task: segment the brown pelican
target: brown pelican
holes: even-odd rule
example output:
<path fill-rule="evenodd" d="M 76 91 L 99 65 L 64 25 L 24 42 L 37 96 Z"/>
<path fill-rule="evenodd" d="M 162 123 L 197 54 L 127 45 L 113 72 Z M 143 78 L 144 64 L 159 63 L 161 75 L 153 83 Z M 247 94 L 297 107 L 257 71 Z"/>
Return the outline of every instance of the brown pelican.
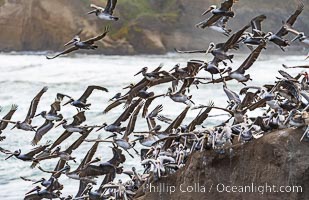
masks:
<path fill-rule="evenodd" d="M 100 7 L 93 4 L 90 5 L 91 8 L 93 8 L 95 9 L 87 13 L 90 14 L 95 13 L 96 16 L 100 19 L 107 20 L 111 20 L 115 21 L 119 20 L 119 17 L 117 17 L 113 16 L 113 10 L 115 9 L 117 2 L 117 0 L 108 0 L 105 8 Z"/>
<path fill-rule="evenodd" d="M 162 78 L 162 74 L 164 76 L 169 76 L 175 79 L 176 79 L 176 78 L 172 76 L 172 75 L 165 71 L 164 70 L 156 72 L 148 72 L 147 74 L 148 68 L 149 67 L 146 67 L 142 68 L 139 72 L 134 75 L 135 76 L 141 73 L 144 77 L 145 78 L 150 81 L 152 81 Z M 163 65 L 162 64 L 158 67 L 162 68 Z"/>
<path fill-rule="evenodd" d="M 25 154 L 21 154 L 21 150 L 20 149 L 13 152 L 4 149 L 0 147 L 0 151 L 3 153 L 11 155 L 7 157 L 6 160 L 14 156 L 18 159 L 25 161 L 31 161 L 33 160 L 35 155 L 40 153 L 46 149 L 51 144 L 45 144 L 47 145 L 40 146 L 33 149 L 29 152 Z"/>
<path fill-rule="evenodd" d="M 61 194 L 61 192 L 60 191 L 54 192 L 53 193 L 52 186 L 45 188 L 47 189 L 41 190 L 43 189 L 39 186 L 36 186 L 36 187 L 25 194 L 26 195 L 24 199 L 25 200 L 32 200 L 49 199 L 59 199 Z M 37 193 L 32 193 L 35 192 Z"/>
<path fill-rule="evenodd" d="M 244 35 L 242 36 L 244 44 L 246 44 L 247 45 L 249 49 L 253 50 L 252 47 L 253 46 L 260 45 L 265 42 L 264 35 L 265 37 L 265 33 L 262 31 L 262 27 L 261 23 L 266 19 L 266 16 L 264 15 L 260 15 L 251 20 L 252 33 L 244 33 Z"/>
<path fill-rule="evenodd" d="M 202 110 L 200 110 L 200 112 L 198 114 L 191 122 L 187 127 L 187 131 L 190 132 L 194 131 L 197 125 L 201 125 L 207 118 L 208 117 L 211 110 L 212 110 L 212 106 L 214 106 L 214 102 L 212 101 L 210 101 L 208 105 L 210 107 L 207 107 L 202 113 Z"/>
<path fill-rule="evenodd" d="M 57 114 L 58 111 L 60 111 L 60 102 L 57 98 L 54 103 L 51 106 L 51 108 L 49 112 L 43 111 L 34 117 L 39 116 L 41 116 L 46 119 L 44 123 L 37 129 L 34 137 L 31 143 L 33 144 L 31 145 L 36 145 L 46 133 L 52 129 L 54 125 L 53 121 L 59 121 L 63 119 L 63 117 L 61 114 Z"/>
<path fill-rule="evenodd" d="M 199 23 L 199 27 L 204 28 L 208 27 L 212 25 L 218 21 L 221 17 L 225 16 L 230 17 L 234 17 L 235 14 L 234 13 L 231 8 L 236 1 L 237 3 L 237 0 L 225 0 L 222 4 L 221 2 L 221 7 L 219 8 L 215 5 L 210 6 L 202 15 L 205 15 L 210 12 L 213 14 L 212 16 L 204 21 Z"/>
<path fill-rule="evenodd" d="M 4 120 L 11 120 L 11 118 L 17 109 L 19 107 L 16 105 L 14 103 L 11 107 L 10 111 L 1 119 Z M 1 121 L 0 122 L 0 135 L 1 135 L 2 131 L 7 127 L 8 123 L 9 122 Z M 1 141 L 5 139 L 6 138 L 5 136 L 0 136 L 0 142 Z M 0 106 L 0 110 L 1 112 L 1 108 Z"/>
<path fill-rule="evenodd" d="M 80 37 L 77 35 L 70 41 L 63 46 L 67 46 L 73 44 L 71 47 L 59 53 L 54 56 L 50 57 L 46 56 L 47 59 L 53 59 L 61 55 L 64 55 L 80 49 L 84 49 L 88 50 L 91 49 L 93 50 L 98 48 L 98 46 L 94 45 L 94 43 L 102 39 L 106 36 L 109 31 L 109 27 L 105 27 L 105 31 L 100 35 L 89 39 L 84 41 L 81 41 Z"/>
<path fill-rule="evenodd" d="M 105 131 L 112 132 L 120 133 L 126 130 L 126 127 L 121 127 L 121 123 L 127 120 L 131 115 L 131 114 L 137 106 L 138 106 L 142 99 L 140 98 L 137 100 L 133 100 L 132 102 L 125 110 L 113 123 L 108 125 L 108 124 L 104 122 L 100 128 L 97 131 L 101 130 L 103 127 Z"/>
<path fill-rule="evenodd" d="M 224 34 L 225 36 L 229 36 L 232 30 L 231 29 L 227 29 L 226 26 L 229 19 L 229 17 L 225 16 L 222 17 L 216 22 L 211 25 L 207 26 L 211 29 L 220 33 Z M 206 25 L 205 21 L 203 21 L 201 22 L 197 24 L 196 23 L 196 27 L 201 28 L 206 28 L 206 26 L 204 25 Z"/>
<path fill-rule="evenodd" d="M 23 122 L 19 121 L 16 121 L 16 122 L 4 119 L 2 120 L 1 121 L 15 124 L 13 128 L 12 129 L 16 128 L 19 129 L 26 131 L 35 131 L 35 127 L 31 125 L 32 120 L 35 115 L 39 101 L 42 96 L 48 89 L 48 87 L 44 87 L 33 99 L 31 102 L 27 115 L 24 121 Z"/>
<path fill-rule="evenodd" d="M 296 10 L 289 18 L 276 34 L 269 32 L 269 33 L 265 35 L 265 38 L 279 46 L 283 51 L 285 51 L 283 47 L 289 46 L 290 45 L 288 40 L 284 39 L 283 36 L 285 36 L 289 33 L 288 32 L 285 27 L 286 26 L 292 27 L 296 21 L 299 15 L 300 15 L 304 8 L 304 4 L 299 0 L 298 6 Z"/>
<path fill-rule="evenodd" d="M 226 72 L 228 72 L 228 76 L 230 79 L 234 79 L 243 84 L 246 85 L 244 82 L 247 82 L 248 80 L 252 80 L 250 77 L 250 73 L 249 75 L 245 75 L 246 70 L 247 70 L 252 66 L 259 56 L 262 50 L 265 49 L 266 44 L 264 41 L 264 43 L 258 46 L 246 59 L 237 70 L 234 71 L 233 72 L 231 67 L 226 68 Z M 221 78 L 225 80 L 225 77 Z"/>
<path fill-rule="evenodd" d="M 185 90 L 183 91 L 179 91 L 175 93 L 172 93 L 172 88 L 168 88 L 168 90 L 166 94 L 166 96 L 169 96 L 174 102 L 178 102 L 183 103 L 187 105 L 196 104 L 191 100 L 192 96 L 192 95 L 189 96 L 185 95 Z"/>
<path fill-rule="evenodd" d="M 70 99 L 69 101 L 64 104 L 65 105 L 69 104 L 69 103 L 77 108 L 81 109 L 85 109 L 87 110 L 91 104 L 87 104 L 87 100 L 91 94 L 92 94 L 93 90 L 99 90 L 107 92 L 109 91 L 104 87 L 93 85 L 89 86 L 88 86 L 84 93 L 82 95 L 79 99 L 75 100 L 71 97 L 67 95 L 59 93 L 57 94 L 57 98 L 63 99 L 61 98 L 66 97 Z"/>
<path fill-rule="evenodd" d="M 61 110 L 61 105 L 60 107 L 61 100 L 57 98 L 54 102 L 55 103 L 51 104 L 51 108 L 49 112 L 43 111 L 40 113 L 34 116 L 34 117 L 41 116 L 48 121 L 59 121 L 63 119 L 63 118 L 62 114 L 57 114 L 57 112 Z"/>
<path fill-rule="evenodd" d="M 63 189 L 63 185 L 59 183 L 57 179 L 56 178 L 52 176 L 48 179 L 42 178 L 38 180 L 26 178 L 21 176 L 20 178 L 25 181 L 33 182 L 33 184 L 35 184 L 39 183 L 43 186 L 45 187 L 49 187 L 49 186 L 53 185 L 53 190 L 61 190 Z"/>
<path fill-rule="evenodd" d="M 297 40 L 302 43 L 308 46 L 309 44 L 309 38 L 307 38 L 304 32 L 300 32 L 294 29 L 288 25 L 285 25 L 284 28 L 289 32 L 297 36 L 295 38 L 290 41 L 293 42 Z"/>
<path fill-rule="evenodd" d="M 113 138 L 113 140 L 112 141 L 104 140 L 86 140 L 84 141 L 91 142 L 111 142 L 116 144 L 123 149 L 132 157 L 133 157 L 127 150 L 132 148 L 137 154 L 138 152 L 134 149 L 135 143 L 136 142 L 129 142 L 129 136 L 134 130 L 135 125 L 137 118 L 137 116 L 142 107 L 144 103 L 145 102 L 140 102 L 133 112 L 128 123 L 128 125 L 126 128 L 124 136 L 121 139 L 117 138 L 117 134 L 115 133 L 105 139 Z"/>

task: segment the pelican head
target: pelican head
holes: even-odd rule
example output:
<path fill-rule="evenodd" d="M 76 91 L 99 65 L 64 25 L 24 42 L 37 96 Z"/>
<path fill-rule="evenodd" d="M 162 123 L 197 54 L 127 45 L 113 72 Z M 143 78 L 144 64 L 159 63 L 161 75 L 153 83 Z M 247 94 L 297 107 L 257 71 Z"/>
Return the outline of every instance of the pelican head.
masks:
<path fill-rule="evenodd" d="M 80 42 L 80 37 L 79 36 L 75 36 L 75 37 L 64 45 L 65 46 L 66 46 L 77 43 L 78 42 Z"/>
<path fill-rule="evenodd" d="M 42 111 L 42 112 L 34 116 L 35 117 L 42 116 L 42 117 L 46 115 L 48 113 L 46 111 Z"/>
<path fill-rule="evenodd" d="M 41 183 L 45 181 L 46 179 L 45 178 L 41 178 L 41 179 L 33 183 L 34 184 Z"/>
<path fill-rule="evenodd" d="M 268 32 L 264 37 L 264 39 L 268 39 L 269 40 L 274 34 L 272 32 Z"/>
<path fill-rule="evenodd" d="M 203 12 L 202 16 L 206 15 L 208 13 L 213 10 L 217 8 L 217 6 L 215 5 L 211 5 L 207 10 Z"/>
<path fill-rule="evenodd" d="M 61 148 L 59 145 L 57 148 L 56 146 L 56 149 L 50 154 L 52 155 L 56 153 L 60 152 Z"/>
<path fill-rule="evenodd" d="M 302 71 L 300 74 L 301 76 L 302 74 L 307 82 L 309 81 L 309 76 L 307 72 L 306 71 Z"/>
<path fill-rule="evenodd" d="M 177 71 L 180 67 L 180 64 L 179 63 L 175 65 L 169 72 L 173 71 L 173 70 Z"/>
<path fill-rule="evenodd" d="M 290 41 L 293 42 L 297 40 L 302 39 L 304 37 L 304 33 L 302 32 L 298 34 L 295 38 Z"/>
<path fill-rule="evenodd" d="M 205 54 L 207 54 L 212 51 L 215 47 L 216 46 L 212 41 L 209 45 L 208 49 L 207 49 Z"/>
<path fill-rule="evenodd" d="M 63 124 L 64 125 L 68 124 L 67 123 L 67 121 L 68 120 L 64 119 L 57 125 L 56 126 L 55 128 Z"/>
<path fill-rule="evenodd" d="M 13 156 L 19 156 L 21 153 L 21 149 L 14 151 L 11 155 L 6 158 L 5 160 L 7 160 Z"/>
<path fill-rule="evenodd" d="M 134 75 L 135 76 L 136 76 L 141 73 L 146 73 L 148 71 L 148 67 L 143 67 L 139 72 Z"/>
<path fill-rule="evenodd" d="M 173 88 L 169 87 L 167 93 L 163 96 L 170 96 L 168 95 L 172 94 L 172 89 Z"/>

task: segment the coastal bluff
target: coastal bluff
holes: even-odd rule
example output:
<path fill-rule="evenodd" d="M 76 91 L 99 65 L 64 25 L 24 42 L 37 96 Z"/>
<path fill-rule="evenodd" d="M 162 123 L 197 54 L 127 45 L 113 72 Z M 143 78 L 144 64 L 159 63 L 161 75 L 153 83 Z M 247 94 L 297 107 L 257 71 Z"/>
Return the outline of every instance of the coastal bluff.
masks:
<path fill-rule="evenodd" d="M 97 19 L 95 15 L 86 15 L 90 9 L 90 2 L 105 7 L 106 0 L 0 0 L 0 52 L 23 51 L 60 51 L 64 49 L 63 45 L 82 29 L 81 38 L 85 39 L 100 35 L 106 25 L 111 26 L 111 31 L 104 40 L 99 42 L 99 47 L 96 52 L 86 51 L 78 51 L 82 53 L 95 53 L 124 55 L 145 54 L 163 54 L 174 51 L 174 48 L 183 49 L 206 49 L 210 42 L 224 42 L 228 38 L 209 29 L 194 28 L 197 23 L 209 17 L 200 15 L 212 4 L 220 5 L 221 0 L 196 0 L 192 1 L 184 0 L 126 0 L 118 1 L 114 14 L 121 19 L 116 22 L 109 22 Z M 273 0 L 256 0 L 252 1 L 242 1 L 234 5 L 236 16 L 229 21 L 229 27 L 235 31 L 248 24 L 250 19 L 262 13 L 266 15 L 267 19 L 263 24 L 263 31 L 277 32 L 282 24 L 295 10 L 297 5 L 295 0 Z M 308 6 L 306 7 L 294 26 L 298 31 L 309 32 L 309 25 L 306 21 L 309 17 Z M 299 42 L 295 42 L 292 49 L 304 50 L 304 48 Z M 276 46 L 271 49 L 282 51 Z M 302 0 L 307 5 L 309 0 Z M 289 36 L 288 39 L 294 38 Z"/>
<path fill-rule="evenodd" d="M 184 168 L 180 169 L 176 173 L 160 179 L 159 181 L 150 183 L 154 186 L 158 186 L 153 191 L 144 193 L 140 190 L 136 196 L 136 200 L 157 200 L 161 199 L 168 200 L 194 200 L 199 199 L 208 200 L 217 199 L 244 200 L 248 199 L 255 200 L 263 199 L 276 200 L 304 200 L 309 198 L 309 143 L 299 141 L 304 131 L 300 128 L 298 129 L 288 129 L 276 131 L 266 134 L 261 138 L 233 148 L 231 153 L 227 152 L 223 154 L 219 154 L 212 151 L 194 152 L 188 159 Z M 172 188 L 169 186 L 173 186 L 174 192 L 166 191 Z M 233 190 L 237 192 L 232 192 L 232 186 L 236 186 Z"/>

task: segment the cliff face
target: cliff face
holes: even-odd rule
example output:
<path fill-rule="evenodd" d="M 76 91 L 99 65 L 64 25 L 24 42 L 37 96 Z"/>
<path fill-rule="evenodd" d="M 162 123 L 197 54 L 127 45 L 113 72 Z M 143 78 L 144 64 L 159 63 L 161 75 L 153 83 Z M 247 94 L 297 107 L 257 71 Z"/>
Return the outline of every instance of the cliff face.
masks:
<path fill-rule="evenodd" d="M 105 25 L 112 25 L 110 36 L 102 42 L 99 52 L 110 54 L 166 53 L 168 51 L 172 51 L 174 47 L 187 49 L 192 48 L 197 49 L 206 47 L 210 41 L 225 41 L 225 37 L 216 33 L 211 30 L 202 30 L 194 27 L 196 23 L 204 19 L 201 14 L 209 5 L 214 4 L 219 5 L 221 1 L 217 0 L 208 1 L 204 0 L 196 0 L 192 1 L 182 0 L 125 0 L 119 1 L 114 14 L 120 17 L 119 21 L 114 23 L 99 20 L 94 16 L 85 15 L 90 9 L 88 4 L 93 3 L 104 6 L 106 1 L 100 0 L 26 0 L 0 0 L 0 51 L 38 51 L 51 50 L 58 51 L 63 49 L 62 45 L 69 40 L 81 29 L 83 29 L 82 38 L 92 37 L 102 32 Z M 255 1 L 241 1 L 235 5 L 236 18 L 230 20 L 230 26 L 235 30 L 248 23 L 250 19 L 260 14 L 266 14 L 268 18 L 264 26 L 266 31 L 276 32 L 281 25 L 281 21 L 286 19 L 290 14 L 294 12 L 296 5 L 294 0 L 286 0 L 283 4 L 281 0 L 257 0 Z M 295 26 L 305 32 L 309 31 L 309 24 L 304 21 L 309 18 L 308 8 L 306 7 Z M 307 6 L 309 0 L 303 0 Z"/>
<path fill-rule="evenodd" d="M 165 192 L 160 193 L 153 189 L 152 192 L 146 192 L 145 196 L 137 198 L 139 200 L 148 200 L 157 199 L 172 200 L 176 199 L 181 200 L 212 199 L 228 199 L 233 200 L 250 199 L 254 200 L 261 199 L 279 200 L 284 199 L 295 200 L 308 199 L 309 195 L 309 149 L 308 142 L 299 142 L 300 137 L 302 136 L 303 130 L 299 129 L 289 129 L 287 130 L 277 131 L 266 135 L 259 139 L 235 148 L 232 153 L 219 154 L 211 151 L 199 152 L 193 154 L 188 160 L 186 166 L 176 173 L 151 184 L 157 186 L 161 186 L 161 192 L 165 186 Z M 236 186 L 235 191 L 241 191 L 241 186 L 248 186 L 252 189 L 252 183 L 256 192 L 252 192 L 247 188 L 246 192 L 223 192 L 223 185 L 226 190 L 231 191 L 227 186 Z M 289 191 L 293 190 L 291 186 L 302 186 L 302 193 L 298 187 L 298 193 L 294 187 L 294 192 L 275 192 L 273 190 L 279 191 L 279 186 L 286 186 L 280 190 Z M 175 186 L 176 191 L 171 193 L 167 192 L 167 186 Z M 189 192 L 192 188 L 194 192 Z M 263 187 L 257 188 L 259 186 Z"/>

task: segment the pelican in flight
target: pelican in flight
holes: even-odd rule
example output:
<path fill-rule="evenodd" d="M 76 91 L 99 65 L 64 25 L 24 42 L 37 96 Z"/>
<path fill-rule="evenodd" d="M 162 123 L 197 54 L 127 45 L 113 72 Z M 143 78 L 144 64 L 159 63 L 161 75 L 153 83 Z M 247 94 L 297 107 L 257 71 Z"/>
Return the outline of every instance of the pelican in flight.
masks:
<path fill-rule="evenodd" d="M 26 131 L 35 131 L 35 127 L 31 125 L 33 117 L 34 117 L 38 106 L 39 101 L 42 96 L 48 89 L 48 87 L 43 87 L 43 89 L 35 96 L 31 102 L 27 115 L 24 121 L 23 122 L 19 121 L 12 121 L 4 119 L 0 120 L 0 121 L 5 122 L 11 123 L 15 124 L 13 128 L 12 129 L 16 128 L 19 129 Z"/>
<path fill-rule="evenodd" d="M 198 27 L 205 28 L 210 26 L 217 22 L 217 21 L 221 19 L 221 17 L 227 16 L 228 17 L 234 17 L 235 13 L 232 11 L 232 7 L 234 3 L 238 1 L 239 0 L 225 0 L 222 4 L 221 2 L 221 7 L 219 8 L 215 5 L 210 6 L 206 11 L 202 14 L 203 16 L 210 12 L 213 14 L 211 17 L 198 24 Z"/>
<path fill-rule="evenodd" d="M 80 98 L 76 100 L 69 96 L 65 94 L 58 93 L 57 96 L 57 98 L 62 99 L 64 97 L 66 97 L 70 99 L 69 101 L 64 104 L 64 106 L 70 103 L 72 105 L 77 108 L 82 109 L 89 110 L 90 103 L 87 103 L 87 101 L 88 97 L 92 94 L 93 90 L 99 90 L 107 92 L 109 91 L 104 87 L 92 85 L 90 86 L 87 87 L 87 88 Z"/>
<path fill-rule="evenodd" d="M 86 14 L 91 14 L 95 13 L 95 14 L 99 19 L 108 20 L 116 21 L 119 20 L 119 17 L 113 16 L 113 10 L 115 9 L 117 2 L 117 0 L 108 0 L 105 8 L 100 7 L 95 5 L 96 4 L 91 4 L 90 7 L 95 9 L 91 11 Z"/>
<path fill-rule="evenodd" d="M 91 49 L 94 50 L 98 48 L 98 46 L 94 45 L 94 43 L 102 39 L 106 36 L 109 31 L 109 27 L 107 26 L 106 25 L 104 32 L 100 35 L 89 39 L 84 41 L 81 41 L 81 38 L 77 35 L 70 41 L 63 46 L 68 46 L 72 44 L 74 45 L 67 49 L 51 57 L 47 56 L 45 57 L 48 59 L 53 59 L 62 55 L 64 55 L 80 49 L 84 49 L 89 50 Z"/>
<path fill-rule="evenodd" d="M 285 36 L 288 34 L 288 30 L 284 27 L 292 27 L 296 21 L 298 17 L 302 12 L 304 8 L 304 4 L 299 0 L 299 2 L 298 6 L 296 10 L 289 18 L 285 23 L 280 29 L 277 33 L 273 34 L 275 33 L 270 32 L 267 34 L 266 34 L 265 38 L 267 38 L 267 39 L 280 47 L 282 51 L 285 51 L 283 47 L 286 47 L 290 45 L 289 41 L 283 38 Z"/>

